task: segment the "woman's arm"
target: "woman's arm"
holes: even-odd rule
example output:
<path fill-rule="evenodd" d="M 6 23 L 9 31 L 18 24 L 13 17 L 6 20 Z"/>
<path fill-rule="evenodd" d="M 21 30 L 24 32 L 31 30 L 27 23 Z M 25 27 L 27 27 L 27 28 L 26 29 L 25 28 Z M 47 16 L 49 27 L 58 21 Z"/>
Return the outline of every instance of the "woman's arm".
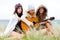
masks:
<path fill-rule="evenodd" d="M 21 18 L 22 21 L 25 22 L 29 27 L 31 25 L 32 27 L 33 25 L 34 24 L 26 19 L 26 15 L 23 15 Z"/>
<path fill-rule="evenodd" d="M 17 15 L 13 15 L 13 16 L 9 22 L 3 34 L 3 35 L 7 35 L 14 30 L 16 23 L 17 25 L 18 19 Z"/>

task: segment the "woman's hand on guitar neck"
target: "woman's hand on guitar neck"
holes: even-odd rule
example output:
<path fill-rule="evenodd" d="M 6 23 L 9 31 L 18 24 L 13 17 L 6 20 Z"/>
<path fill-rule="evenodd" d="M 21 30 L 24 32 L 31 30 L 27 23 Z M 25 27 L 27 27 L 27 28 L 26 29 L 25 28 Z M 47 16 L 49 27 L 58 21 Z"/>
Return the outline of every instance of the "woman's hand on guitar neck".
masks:
<path fill-rule="evenodd" d="M 33 23 L 29 21 L 28 24 L 28 26 L 34 26 L 34 24 Z"/>
<path fill-rule="evenodd" d="M 47 20 L 47 22 L 51 22 L 51 20 Z"/>

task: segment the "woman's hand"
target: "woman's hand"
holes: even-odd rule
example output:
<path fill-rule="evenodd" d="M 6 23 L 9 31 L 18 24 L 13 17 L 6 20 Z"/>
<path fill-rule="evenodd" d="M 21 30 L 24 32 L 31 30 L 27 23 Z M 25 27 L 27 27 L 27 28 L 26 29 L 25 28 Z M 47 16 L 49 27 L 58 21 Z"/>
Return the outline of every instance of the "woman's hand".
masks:
<path fill-rule="evenodd" d="M 46 21 L 50 23 L 51 21 L 52 20 L 48 20 Z"/>
<path fill-rule="evenodd" d="M 22 20 L 20 19 L 22 18 L 18 17 L 18 21 Z"/>
<path fill-rule="evenodd" d="M 30 26 L 34 26 L 32 22 L 28 22 L 29 27 Z"/>

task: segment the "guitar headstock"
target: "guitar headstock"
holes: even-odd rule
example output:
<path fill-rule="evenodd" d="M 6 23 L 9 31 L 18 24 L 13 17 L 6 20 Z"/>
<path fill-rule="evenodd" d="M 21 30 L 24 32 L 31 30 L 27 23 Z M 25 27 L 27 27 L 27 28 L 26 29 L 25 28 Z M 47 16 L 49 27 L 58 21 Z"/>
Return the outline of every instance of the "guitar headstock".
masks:
<path fill-rule="evenodd" d="M 55 17 L 50 17 L 50 18 L 43 20 L 45 21 L 50 20 L 51 21 L 55 19 Z"/>
<path fill-rule="evenodd" d="M 50 17 L 50 20 L 54 20 L 56 18 L 54 17 Z"/>

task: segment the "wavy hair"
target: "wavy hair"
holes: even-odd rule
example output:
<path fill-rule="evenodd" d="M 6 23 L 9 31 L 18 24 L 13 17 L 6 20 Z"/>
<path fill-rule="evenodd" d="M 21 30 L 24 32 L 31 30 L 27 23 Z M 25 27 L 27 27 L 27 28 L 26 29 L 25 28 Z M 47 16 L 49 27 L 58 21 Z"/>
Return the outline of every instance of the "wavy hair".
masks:
<path fill-rule="evenodd" d="M 36 12 L 36 16 L 38 17 L 39 21 L 43 21 L 43 19 L 45 19 L 47 15 L 47 11 L 46 7 L 42 6 L 38 8 Z M 42 7 L 44 10 L 44 12 L 42 13 L 42 17 L 39 10 L 41 9 Z"/>

